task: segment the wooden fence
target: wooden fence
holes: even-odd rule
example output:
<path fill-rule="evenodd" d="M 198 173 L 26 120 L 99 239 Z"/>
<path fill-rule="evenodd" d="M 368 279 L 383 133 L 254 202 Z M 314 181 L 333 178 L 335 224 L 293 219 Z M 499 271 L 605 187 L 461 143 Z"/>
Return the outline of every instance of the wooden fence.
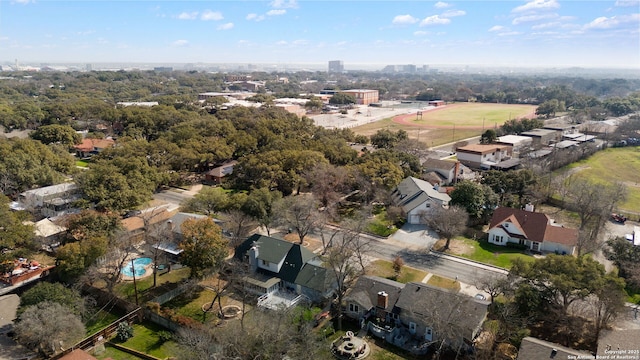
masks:
<path fill-rule="evenodd" d="M 136 308 L 136 309 L 110 324 L 100 331 L 82 340 L 71 347 L 55 355 L 50 359 L 58 359 L 76 349 L 80 349 L 88 351 L 98 344 L 106 342 L 112 335 L 116 333 L 118 324 L 122 322 L 132 323 L 136 323 L 142 320 L 143 313 L 141 308 Z"/>

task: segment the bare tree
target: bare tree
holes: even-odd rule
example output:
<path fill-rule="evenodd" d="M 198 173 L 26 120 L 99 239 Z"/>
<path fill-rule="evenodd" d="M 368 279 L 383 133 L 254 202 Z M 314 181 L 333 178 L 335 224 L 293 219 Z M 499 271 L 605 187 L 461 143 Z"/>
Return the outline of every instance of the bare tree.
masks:
<path fill-rule="evenodd" d="M 617 204 L 625 200 L 627 195 L 626 187 L 622 184 L 618 183 L 610 184 L 604 184 L 594 183 L 585 179 L 574 176 L 570 176 L 565 183 L 566 185 L 566 203 L 568 208 L 577 212 L 580 219 L 579 234 L 578 241 L 576 247 L 578 256 L 594 251 L 600 246 L 600 236 L 602 228 Z"/>
<path fill-rule="evenodd" d="M 223 222 L 222 225 L 223 229 L 231 234 L 231 239 L 230 246 L 235 247 L 245 240 L 250 233 L 258 227 L 258 222 L 251 216 L 239 210 L 233 209 L 220 214 L 220 217 Z"/>
<path fill-rule="evenodd" d="M 295 231 L 299 237 L 300 244 L 304 243 L 304 239 L 309 233 L 318 228 L 325 222 L 324 214 L 318 210 L 318 203 L 311 197 L 303 195 L 298 196 L 290 196 L 284 199 L 279 203 L 277 212 L 279 219 L 278 223 Z"/>
<path fill-rule="evenodd" d="M 347 225 L 332 241 L 332 246 L 328 248 L 322 258 L 327 265 L 333 275 L 336 286 L 336 303 L 339 311 L 338 324 L 340 330 L 342 327 L 342 316 L 341 311 L 343 299 L 347 292 L 355 283 L 358 277 L 364 274 L 366 265 L 365 258 L 366 254 L 370 247 L 368 240 L 361 237 L 360 232 L 361 228 L 358 226 L 363 222 L 358 222 Z"/>
<path fill-rule="evenodd" d="M 492 305 L 496 297 L 500 295 L 505 293 L 508 289 L 512 288 L 511 281 L 505 276 L 496 274 L 481 279 L 476 283 L 476 287 L 481 290 L 486 292 L 490 297 L 490 301 Z"/>
<path fill-rule="evenodd" d="M 71 346 L 81 339 L 85 334 L 85 329 L 79 316 L 72 313 L 70 309 L 58 303 L 45 301 L 38 304 L 27 307 L 23 313 L 19 316 L 19 320 L 14 327 L 18 342 L 32 349 L 36 350 L 47 357 L 60 351 L 64 348 Z"/>
<path fill-rule="evenodd" d="M 453 205 L 446 208 L 439 207 L 430 212 L 424 212 L 420 214 L 421 220 L 438 233 L 443 238 L 446 240 L 444 250 L 449 249 L 451 239 L 463 233 L 466 227 L 469 216 L 465 209 L 457 205 Z"/>

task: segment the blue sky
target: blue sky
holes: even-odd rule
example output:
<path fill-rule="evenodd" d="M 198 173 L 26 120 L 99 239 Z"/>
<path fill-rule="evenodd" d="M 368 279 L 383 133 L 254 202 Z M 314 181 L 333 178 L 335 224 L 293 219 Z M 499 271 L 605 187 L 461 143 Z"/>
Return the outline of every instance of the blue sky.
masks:
<path fill-rule="evenodd" d="M 583 1 L 569 0 L 494 1 L 370 1 L 364 0 L 338 1 L 275 0 L 271 1 L 98 1 L 0 0 L 0 61 L 62 62 L 245 63 L 325 63 L 330 60 L 343 60 L 347 69 L 352 64 L 452 64 L 510 66 L 564 66 L 640 68 L 640 0 Z"/>

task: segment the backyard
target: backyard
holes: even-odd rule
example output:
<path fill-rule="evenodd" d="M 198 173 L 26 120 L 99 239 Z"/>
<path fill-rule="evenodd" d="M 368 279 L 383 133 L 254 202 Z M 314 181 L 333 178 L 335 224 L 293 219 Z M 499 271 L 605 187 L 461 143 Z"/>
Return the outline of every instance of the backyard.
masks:
<path fill-rule="evenodd" d="M 113 342 L 119 345 L 142 352 L 161 359 L 165 359 L 169 357 L 180 358 L 179 346 L 174 341 L 170 340 L 165 341 L 160 335 L 167 330 L 157 325 L 149 322 L 143 322 L 145 323 L 133 325 L 133 337 L 124 342 L 120 342 L 114 339 Z M 127 360 L 130 359 L 140 359 L 123 351 L 107 345 L 104 352 L 93 355 L 99 359 Z"/>

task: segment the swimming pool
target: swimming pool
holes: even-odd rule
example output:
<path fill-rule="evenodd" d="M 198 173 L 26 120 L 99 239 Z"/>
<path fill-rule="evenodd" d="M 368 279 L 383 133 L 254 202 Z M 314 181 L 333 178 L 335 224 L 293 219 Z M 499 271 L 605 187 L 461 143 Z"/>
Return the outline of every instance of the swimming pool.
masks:
<path fill-rule="evenodd" d="M 146 271 L 146 266 L 152 262 L 151 258 L 146 257 L 144 258 L 138 258 L 133 260 L 133 265 L 134 271 L 132 269 L 131 262 L 128 262 L 127 265 L 123 266 L 121 271 L 122 275 L 126 276 L 133 277 L 134 272 L 136 277 L 143 276 Z"/>

